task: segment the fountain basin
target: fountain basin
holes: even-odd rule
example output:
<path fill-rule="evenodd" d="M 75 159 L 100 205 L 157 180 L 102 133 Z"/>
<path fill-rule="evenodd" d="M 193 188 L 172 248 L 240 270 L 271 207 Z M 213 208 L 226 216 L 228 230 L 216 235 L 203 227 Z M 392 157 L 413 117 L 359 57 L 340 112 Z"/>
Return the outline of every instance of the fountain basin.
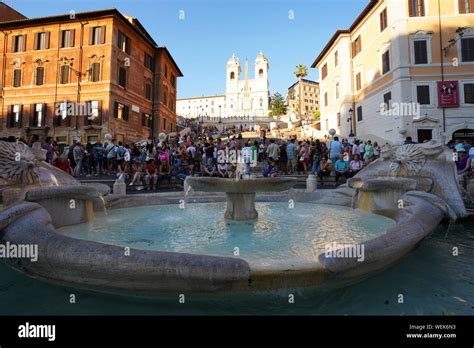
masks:
<path fill-rule="evenodd" d="M 357 241 L 365 246 L 364 262 L 353 258 L 332 258 L 317 248 L 311 258 L 296 260 L 284 255 L 279 259 L 248 258 L 243 247 L 239 256 L 232 255 L 233 250 L 228 250 L 226 254 L 192 254 L 190 248 L 161 250 L 145 249 L 143 244 L 117 245 L 75 238 L 59 233 L 51 223 L 51 215 L 37 203 L 26 202 L 0 212 L 1 241 L 19 244 L 37 244 L 39 255 L 37 263 L 27 259 L 5 260 L 14 268 L 35 278 L 63 285 L 108 292 L 131 292 L 137 294 L 158 294 L 163 293 L 256 291 L 303 287 L 326 284 L 340 284 L 362 278 L 386 267 L 406 254 L 433 230 L 444 217 L 443 201 L 439 199 L 439 206 L 418 197 L 406 195 L 404 199 L 408 202 L 406 209 L 400 210 L 380 211 L 379 214 L 390 217 L 397 223 L 386 230 L 380 229 L 373 235 L 368 235 Z M 220 211 L 214 211 L 210 205 L 208 212 L 217 214 L 219 220 L 231 224 L 248 224 L 253 222 L 233 222 L 224 220 Z M 286 231 L 288 239 L 299 229 L 298 224 L 294 224 Z M 344 227 L 337 229 L 337 215 L 326 214 L 333 222 L 336 230 L 344 232 Z M 276 238 L 276 244 L 283 248 L 289 242 Z M 195 232 L 205 230 L 196 221 Z M 180 196 L 176 195 L 175 209 L 178 211 Z M 318 215 L 316 205 L 308 204 L 316 208 L 312 211 L 313 218 Z M 215 196 L 209 196 L 208 201 L 222 201 Z M 127 206 L 128 197 L 121 197 L 122 204 Z M 123 230 L 128 229 L 117 220 L 117 225 Z M 207 225 L 214 226 L 216 222 L 210 218 Z M 143 201 L 150 201 L 149 195 L 143 195 Z M 236 233 L 233 237 L 242 238 L 242 233 Z M 130 201 L 137 202 L 139 197 L 134 196 Z M 272 196 L 263 196 L 266 201 L 271 200 Z M 437 203 L 437 196 L 432 196 L 433 202 Z M 262 221 L 267 213 L 262 213 Z M 172 229 L 164 229 L 173 234 Z M 188 227 L 189 222 L 182 222 Z M 259 245 L 255 239 L 255 247 Z M 341 208 L 332 206 L 336 210 Z M 230 241 L 229 246 L 235 244 Z"/>

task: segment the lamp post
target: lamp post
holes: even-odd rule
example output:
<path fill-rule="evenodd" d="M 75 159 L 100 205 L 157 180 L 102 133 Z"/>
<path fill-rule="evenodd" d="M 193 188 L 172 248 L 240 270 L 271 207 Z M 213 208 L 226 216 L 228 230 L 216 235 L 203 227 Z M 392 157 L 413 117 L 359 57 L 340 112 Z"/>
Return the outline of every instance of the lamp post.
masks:
<path fill-rule="evenodd" d="M 219 123 L 222 123 L 221 116 L 221 105 L 219 105 Z"/>
<path fill-rule="evenodd" d="M 346 121 L 350 123 L 350 130 L 349 137 L 354 137 L 353 130 L 352 120 L 353 116 L 353 109 L 351 109 L 353 108 L 349 109 L 349 117 Z"/>

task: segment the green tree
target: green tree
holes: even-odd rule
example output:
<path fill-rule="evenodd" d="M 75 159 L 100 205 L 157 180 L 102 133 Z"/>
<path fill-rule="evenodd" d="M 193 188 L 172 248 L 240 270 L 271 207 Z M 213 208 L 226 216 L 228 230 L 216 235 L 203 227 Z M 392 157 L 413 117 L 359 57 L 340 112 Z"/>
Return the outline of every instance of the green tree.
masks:
<path fill-rule="evenodd" d="M 301 109 L 302 95 L 302 79 L 308 75 L 308 70 L 306 66 L 302 64 L 298 64 L 294 73 L 295 77 L 297 77 L 299 81 L 299 117 L 301 120 L 302 115 L 301 114 L 302 107 Z"/>
<path fill-rule="evenodd" d="M 316 110 L 314 111 L 313 112 L 313 117 L 315 121 L 319 121 L 320 119 L 320 110 Z"/>
<path fill-rule="evenodd" d="M 277 116 L 285 115 L 287 111 L 287 109 L 283 96 L 279 93 L 277 92 L 271 97 L 270 102 L 270 111 L 269 115 L 274 117 Z"/>

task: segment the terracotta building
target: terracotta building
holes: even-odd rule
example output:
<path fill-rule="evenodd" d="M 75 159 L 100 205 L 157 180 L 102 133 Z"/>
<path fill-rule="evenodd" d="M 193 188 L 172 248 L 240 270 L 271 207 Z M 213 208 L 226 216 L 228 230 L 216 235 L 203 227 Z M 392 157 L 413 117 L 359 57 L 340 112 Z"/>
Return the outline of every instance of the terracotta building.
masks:
<path fill-rule="evenodd" d="M 0 78 L 1 98 L 0 112 L 0 136 L 29 137 L 36 133 L 42 138 L 50 135 L 60 144 L 69 144 L 75 139 L 83 142 L 103 140 L 104 134 L 109 133 L 119 141 L 130 142 L 156 137 L 161 131 L 170 132 L 175 131 L 176 119 L 175 113 L 177 78 L 183 75 L 166 47 L 159 47 L 136 18 L 125 15 L 114 9 L 95 11 L 39 18 L 22 19 L 0 22 L 1 71 Z"/>

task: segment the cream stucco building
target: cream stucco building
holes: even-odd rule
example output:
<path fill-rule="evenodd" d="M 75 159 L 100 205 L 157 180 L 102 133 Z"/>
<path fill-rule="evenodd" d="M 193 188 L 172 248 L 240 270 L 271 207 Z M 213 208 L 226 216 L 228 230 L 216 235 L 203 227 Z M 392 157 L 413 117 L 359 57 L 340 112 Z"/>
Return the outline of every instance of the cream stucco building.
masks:
<path fill-rule="evenodd" d="M 269 65 L 268 60 L 261 51 L 254 62 L 254 79 L 249 78 L 249 65 L 247 60 L 245 60 L 243 77 L 240 60 L 233 54 L 226 64 L 226 90 L 225 95 L 206 96 L 191 98 L 183 98 L 177 100 L 177 114 L 187 118 L 196 118 L 200 116 L 220 117 L 225 118 L 236 116 L 246 116 L 267 117 L 269 112 L 269 100 L 270 96 L 269 87 L 269 74 L 268 76 Z"/>
<path fill-rule="evenodd" d="M 431 139 L 474 138 L 474 1 L 468 0 L 371 0 L 349 29 L 337 30 L 311 66 L 319 69 L 320 81 L 321 130 L 326 131 L 333 128 L 343 136 L 348 136 L 351 131 L 360 139 L 378 139 L 398 143 L 408 136 L 419 142 Z"/>

